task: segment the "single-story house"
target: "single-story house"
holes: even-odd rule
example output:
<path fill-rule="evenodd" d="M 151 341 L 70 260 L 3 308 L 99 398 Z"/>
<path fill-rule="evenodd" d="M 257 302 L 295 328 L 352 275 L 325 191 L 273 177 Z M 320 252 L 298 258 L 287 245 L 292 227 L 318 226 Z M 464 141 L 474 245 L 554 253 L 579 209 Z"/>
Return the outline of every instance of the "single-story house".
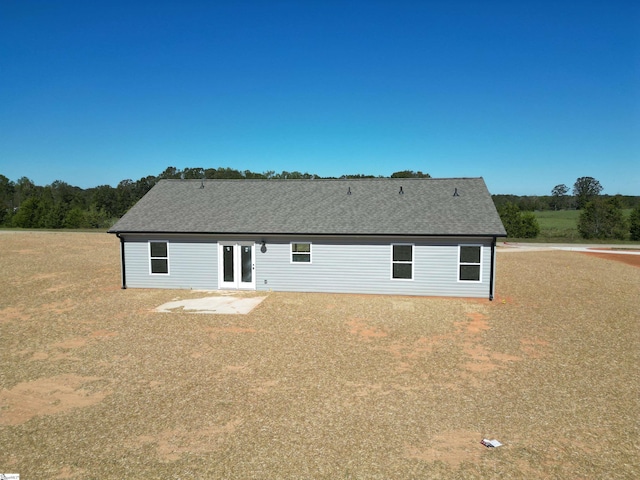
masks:
<path fill-rule="evenodd" d="M 244 180 L 161 180 L 109 230 L 121 240 L 122 288 L 235 289 L 309 292 L 332 292 L 493 298 L 495 287 L 496 239 L 507 235 L 483 178 L 378 178 L 372 179 Z"/>

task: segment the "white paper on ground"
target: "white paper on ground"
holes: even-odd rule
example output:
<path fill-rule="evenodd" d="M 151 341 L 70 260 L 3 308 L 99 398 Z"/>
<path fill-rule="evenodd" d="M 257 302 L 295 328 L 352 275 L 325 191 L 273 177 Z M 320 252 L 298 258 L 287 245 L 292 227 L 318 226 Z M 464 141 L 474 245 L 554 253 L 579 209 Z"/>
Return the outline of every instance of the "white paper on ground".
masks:
<path fill-rule="evenodd" d="M 486 446 L 489 447 L 497 447 L 502 446 L 502 443 L 497 440 L 495 440 L 483 439 L 481 443 Z"/>

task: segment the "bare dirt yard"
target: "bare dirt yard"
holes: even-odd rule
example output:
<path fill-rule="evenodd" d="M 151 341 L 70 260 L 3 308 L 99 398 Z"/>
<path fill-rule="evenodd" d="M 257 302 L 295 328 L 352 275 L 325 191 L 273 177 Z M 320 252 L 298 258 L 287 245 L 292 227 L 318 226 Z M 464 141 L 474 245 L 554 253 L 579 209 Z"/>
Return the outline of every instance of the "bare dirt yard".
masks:
<path fill-rule="evenodd" d="M 119 240 L 107 234 L 8 232 L 0 235 L 0 473 L 19 473 L 23 479 L 222 478 L 516 478 L 640 478 L 640 268 L 606 257 L 563 251 L 497 253 L 497 297 L 495 301 L 387 296 L 271 293 L 248 315 L 157 313 L 153 309 L 166 302 L 202 297 L 204 292 L 120 289 Z M 488 448 L 479 443 L 483 438 L 500 440 L 502 447 Z"/>

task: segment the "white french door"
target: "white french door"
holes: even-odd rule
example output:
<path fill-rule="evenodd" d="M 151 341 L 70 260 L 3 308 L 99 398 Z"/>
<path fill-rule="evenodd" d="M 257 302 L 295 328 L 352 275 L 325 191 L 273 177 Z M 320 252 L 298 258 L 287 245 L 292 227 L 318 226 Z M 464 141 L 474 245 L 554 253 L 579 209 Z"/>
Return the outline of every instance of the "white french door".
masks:
<path fill-rule="evenodd" d="M 255 281 L 255 242 L 220 242 L 218 252 L 218 270 L 219 280 L 218 284 L 220 289 L 250 289 L 255 290 L 256 286 Z"/>

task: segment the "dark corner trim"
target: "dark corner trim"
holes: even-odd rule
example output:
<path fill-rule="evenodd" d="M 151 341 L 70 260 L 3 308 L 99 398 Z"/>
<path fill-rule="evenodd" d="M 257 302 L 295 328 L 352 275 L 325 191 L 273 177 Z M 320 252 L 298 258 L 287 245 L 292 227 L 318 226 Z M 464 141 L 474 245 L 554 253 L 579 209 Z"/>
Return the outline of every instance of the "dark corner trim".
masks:
<path fill-rule="evenodd" d="M 494 287 L 495 289 L 494 283 L 495 257 L 496 243 L 497 239 L 495 236 L 492 238 L 491 249 L 491 257 L 490 264 L 491 262 L 490 269 L 491 269 L 490 273 L 489 296 L 489 300 L 493 302 L 494 296 Z"/>
<path fill-rule="evenodd" d="M 126 289 L 127 287 L 126 282 L 126 278 L 125 255 L 125 246 L 124 248 L 125 241 L 123 237 L 118 233 L 116 233 L 116 235 L 120 240 L 121 262 L 122 285 L 121 287 L 122 289 Z"/>

